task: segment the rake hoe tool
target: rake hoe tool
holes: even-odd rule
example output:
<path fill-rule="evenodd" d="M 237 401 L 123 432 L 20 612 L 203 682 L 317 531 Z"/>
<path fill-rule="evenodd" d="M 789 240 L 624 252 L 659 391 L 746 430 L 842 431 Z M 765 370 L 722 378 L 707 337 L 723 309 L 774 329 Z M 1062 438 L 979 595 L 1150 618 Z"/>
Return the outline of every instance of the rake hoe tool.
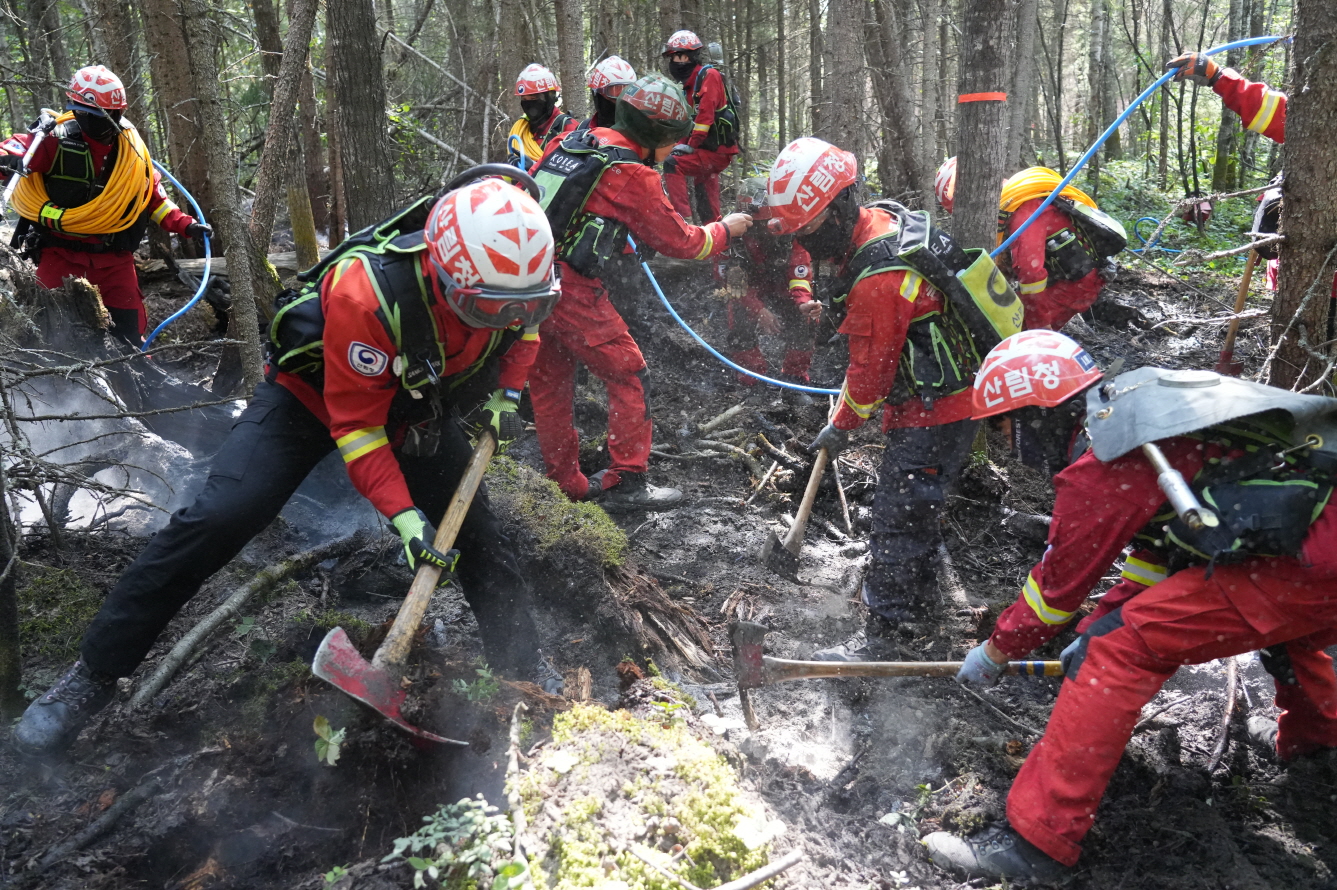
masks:
<path fill-rule="evenodd" d="M 787 660 L 764 655 L 762 651 L 767 628 L 756 623 L 739 621 L 731 624 L 730 630 L 735 674 L 740 692 L 790 680 L 849 677 L 955 677 L 964 662 L 832 662 Z M 1060 661 L 1011 661 L 1004 670 L 1005 674 L 1055 677 L 1064 675 Z"/>
<path fill-rule="evenodd" d="M 397 667 L 406 656 L 440 577 L 441 569 L 424 561 L 418 568 L 412 585 L 389 632 L 370 663 L 363 658 L 342 628 L 333 628 L 321 643 L 312 665 L 312 673 L 354 698 L 372 707 L 393 723 L 416 737 L 443 744 L 465 746 L 469 743 L 440 736 L 409 723 L 402 715 L 402 706 L 408 694 L 401 684 Z M 434 538 L 434 548 L 444 553 L 452 546 L 497 445 L 497 440 L 490 430 L 485 430 L 477 443 Z"/>

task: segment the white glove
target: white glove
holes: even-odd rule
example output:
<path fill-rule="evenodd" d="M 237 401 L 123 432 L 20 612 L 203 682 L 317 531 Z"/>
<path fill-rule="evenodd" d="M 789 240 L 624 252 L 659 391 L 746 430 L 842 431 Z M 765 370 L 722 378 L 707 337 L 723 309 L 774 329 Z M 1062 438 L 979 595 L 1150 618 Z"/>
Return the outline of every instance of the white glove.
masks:
<path fill-rule="evenodd" d="M 991 687 L 998 683 L 1007 665 L 1006 661 L 999 663 L 992 660 L 985 652 L 985 644 L 980 644 L 971 650 L 966 657 L 961 668 L 956 676 L 956 680 L 964 685 L 972 686 Z"/>

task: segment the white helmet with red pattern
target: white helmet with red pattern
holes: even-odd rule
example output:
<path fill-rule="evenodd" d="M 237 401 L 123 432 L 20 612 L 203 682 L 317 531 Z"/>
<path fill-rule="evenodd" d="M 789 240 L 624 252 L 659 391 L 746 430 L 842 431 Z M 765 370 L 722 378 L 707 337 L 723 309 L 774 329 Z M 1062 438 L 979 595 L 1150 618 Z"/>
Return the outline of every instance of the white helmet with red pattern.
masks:
<path fill-rule="evenodd" d="M 952 212 L 954 200 L 954 192 L 957 168 L 957 156 L 952 156 L 941 165 L 936 174 L 934 184 L 934 192 L 939 203 L 948 213 Z"/>
<path fill-rule="evenodd" d="M 123 111 L 127 106 L 125 89 L 121 79 L 103 65 L 83 67 L 74 73 L 66 91 L 67 97 L 73 102 L 98 109 L 102 111 Z"/>
<path fill-rule="evenodd" d="M 627 86 L 636 81 L 637 75 L 633 67 L 627 61 L 616 55 L 610 55 L 596 64 L 589 74 L 587 85 L 589 89 L 614 101 Z"/>
<path fill-rule="evenodd" d="M 1100 379 L 1102 374 L 1094 359 L 1077 342 L 1058 332 L 1037 329 L 1014 334 L 998 344 L 987 354 L 975 379 L 973 394 L 973 418 L 979 419 L 1005 413 L 1028 406 L 1051 408 L 1059 406 Z"/>
<path fill-rule="evenodd" d="M 465 323 L 482 329 L 538 324 L 551 313 L 561 292 L 554 270 L 554 241 L 550 226 L 541 206 L 528 193 L 499 179 L 489 178 L 470 183 L 443 196 L 432 209 L 423 233 L 430 258 L 446 291 L 447 302 Z"/>
<path fill-rule="evenodd" d="M 664 45 L 661 55 L 665 56 L 677 53 L 694 53 L 702 48 L 703 44 L 699 37 L 693 31 L 683 29 L 676 32 L 668 38 Z"/>
<path fill-rule="evenodd" d="M 555 92 L 560 90 L 559 85 L 556 77 L 550 69 L 538 63 L 531 63 L 520 74 L 516 83 L 514 94 L 520 97 L 531 96 L 547 92 Z"/>
<path fill-rule="evenodd" d="M 767 185 L 767 202 L 772 216 L 767 226 L 773 234 L 791 234 L 813 221 L 840 192 L 857 181 L 858 165 L 854 155 L 815 137 L 802 137 L 790 143 L 778 156 L 770 172 Z"/>

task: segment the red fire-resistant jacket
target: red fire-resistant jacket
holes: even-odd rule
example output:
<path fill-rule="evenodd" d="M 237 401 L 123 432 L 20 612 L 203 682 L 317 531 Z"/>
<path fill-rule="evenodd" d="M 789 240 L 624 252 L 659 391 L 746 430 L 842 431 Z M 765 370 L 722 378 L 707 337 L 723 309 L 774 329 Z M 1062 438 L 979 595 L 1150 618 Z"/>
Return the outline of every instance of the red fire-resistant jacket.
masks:
<path fill-rule="evenodd" d="M 327 426 L 340 451 L 353 484 L 383 515 L 390 517 L 414 505 L 391 446 L 402 440 L 404 429 L 385 429 L 392 403 L 401 386 L 393 367 L 397 353 L 393 339 L 376 314 L 380 306 L 364 265 L 355 257 L 337 263 L 321 280 L 321 304 L 325 319 L 323 389 L 318 390 L 307 379 L 280 372 L 275 380 L 290 391 Z M 497 330 L 467 326 L 446 303 L 437 275 L 432 272 L 425 250 L 419 257 L 419 273 L 431 286 L 434 297 L 431 309 L 446 358 L 442 379 L 465 371 L 485 356 Z M 500 358 L 499 387 L 514 390 L 523 389 L 538 348 L 538 331 L 529 329 Z"/>
<path fill-rule="evenodd" d="M 699 227 L 686 222 L 674 211 L 665 194 L 660 176 L 652 167 L 631 163 L 612 164 L 602 176 L 585 204 L 584 212 L 625 223 L 635 239 L 670 257 L 689 259 L 705 259 L 723 251 L 729 243 L 728 231 L 720 221 Z M 579 275 L 564 262 L 560 261 L 563 292 L 555 310 L 542 325 L 542 331 L 580 331 L 590 347 L 605 343 L 627 331 L 627 326 L 607 299 L 602 280 Z M 600 145 L 620 146 L 643 154 L 646 150 L 621 133 L 609 128 L 596 128 L 590 130 Z M 554 233 L 559 242 L 563 233 Z"/>
<path fill-rule="evenodd" d="M 197 220 L 183 212 L 168 197 L 162 185 L 161 177 L 156 168 L 152 171 L 153 181 L 153 193 L 149 200 L 148 209 L 151 220 L 167 231 L 182 236 L 188 227 Z M 56 158 L 59 140 L 52 136 L 47 136 L 29 161 L 29 169 L 45 175 L 50 172 Z M 12 135 L 0 144 L 0 151 L 22 157 L 35 134 L 20 133 Z M 95 168 L 101 171 L 113 147 L 93 139 L 85 138 Z M 100 240 L 98 236 L 74 236 L 55 232 L 44 228 L 44 232 L 56 238 L 74 241 L 96 242 Z"/>
<path fill-rule="evenodd" d="M 719 112 L 726 107 L 728 99 L 722 72 L 712 66 L 702 71 L 703 66 L 698 65 L 682 84 L 689 102 L 696 112 L 693 129 L 686 142 L 694 148 L 700 149 Z M 718 154 L 732 155 L 740 152 L 737 145 L 713 149 Z"/>
<path fill-rule="evenodd" d="M 1284 143 L 1287 98 L 1285 94 L 1271 89 L 1266 84 L 1249 81 L 1233 69 L 1225 68 L 1212 88 L 1222 99 L 1225 106 L 1239 115 L 1247 129 L 1261 134 L 1278 143 Z"/>
<path fill-rule="evenodd" d="M 777 298 L 786 291 L 796 306 L 812 301 L 812 278 L 813 274 L 810 255 L 796 239 L 792 239 L 787 261 L 783 264 L 777 263 L 774 254 L 762 240 L 773 236 L 761 235 L 744 235 L 741 239 L 741 245 L 744 251 L 749 285 L 748 300 L 755 301 L 759 298 Z M 783 249 L 780 245 L 776 245 L 777 250 Z"/>
<path fill-rule="evenodd" d="M 883 403 L 890 392 L 911 320 L 944 307 L 945 297 L 920 276 L 910 271 L 889 271 L 864 278 L 852 288 L 847 298 L 848 313 L 839 331 L 848 336 L 850 356 L 840 406 L 832 423 L 841 430 L 852 430 L 862 425 Z M 966 391 L 934 400 L 930 411 L 918 396 L 898 405 L 887 405 L 883 412 L 883 430 L 905 427 L 929 427 L 968 419 L 971 414 L 971 391 Z M 896 218 L 886 210 L 861 208 L 848 254 L 842 259 L 842 266 L 850 260 L 860 246 L 879 236 L 896 230 Z"/>
<path fill-rule="evenodd" d="M 1069 216 L 1051 205 L 1021 235 L 1009 249 L 1013 275 L 1018 283 L 1018 294 L 1025 308 L 1025 327 L 1029 329 L 1044 328 L 1058 331 L 1074 316 L 1088 308 L 1095 302 L 1104 283 L 1095 269 L 1079 280 L 1069 281 L 1051 280 L 1045 265 L 1047 238 L 1064 229 L 1072 229 L 1073 224 Z M 1032 215 L 1043 199 L 1038 198 L 1020 205 L 1009 217 L 1006 232 L 1008 236 Z"/>
<path fill-rule="evenodd" d="M 1020 658 L 1054 637 L 1070 619 L 1123 550 L 1152 518 L 1165 510 L 1165 498 L 1156 481 L 1156 471 L 1138 450 L 1106 464 L 1089 452 L 1054 478 L 1056 495 L 1046 552 L 1041 562 L 1031 572 L 1016 602 L 1001 614 L 990 641 L 1011 658 Z M 1330 576 L 1337 573 L 1337 509 L 1329 507 L 1311 527 L 1299 558 L 1302 563 Z M 1221 448 L 1182 436 L 1159 443 L 1169 462 L 1189 480 L 1202 470 L 1205 458 L 1222 456 Z M 1262 632 L 1280 625 L 1281 612 L 1251 601 L 1239 604 L 1244 618 Z"/>

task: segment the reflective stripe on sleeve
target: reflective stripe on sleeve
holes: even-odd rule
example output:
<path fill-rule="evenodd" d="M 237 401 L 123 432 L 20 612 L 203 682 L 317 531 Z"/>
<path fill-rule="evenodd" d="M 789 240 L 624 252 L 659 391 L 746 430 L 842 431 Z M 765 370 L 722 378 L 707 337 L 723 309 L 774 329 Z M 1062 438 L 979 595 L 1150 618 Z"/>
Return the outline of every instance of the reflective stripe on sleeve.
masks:
<path fill-rule="evenodd" d="M 812 290 L 810 282 L 805 279 L 791 279 L 788 284 L 789 289 L 802 289 L 811 293 Z"/>
<path fill-rule="evenodd" d="M 1139 559 L 1130 557 L 1125 562 L 1121 577 L 1127 580 L 1150 587 L 1166 579 L 1168 573 L 1165 566 Z"/>
<path fill-rule="evenodd" d="M 694 125 L 693 130 L 697 132 L 703 132 L 708 130 L 710 126 L 709 124 L 701 124 L 699 123 Z"/>
<path fill-rule="evenodd" d="M 843 403 L 862 419 L 867 420 L 883 403 L 885 399 L 878 399 L 872 403 L 866 405 L 858 403 L 851 398 L 847 385 L 843 385 L 841 393 Z"/>
<path fill-rule="evenodd" d="M 1032 575 L 1029 575 L 1023 589 L 1023 596 L 1041 622 L 1048 625 L 1057 625 L 1066 623 L 1076 613 L 1055 609 L 1046 604 L 1039 586 Z"/>
<path fill-rule="evenodd" d="M 346 464 L 351 462 L 363 456 L 380 447 L 388 445 L 388 439 L 383 426 L 379 426 L 355 431 L 339 438 L 336 442 L 339 452 Z"/>
<path fill-rule="evenodd" d="M 177 205 L 169 199 L 165 199 L 151 215 L 151 221 L 156 224 L 160 223 L 164 217 L 174 210 L 179 209 Z"/>
<path fill-rule="evenodd" d="M 1267 90 L 1259 110 L 1253 119 L 1247 126 L 1248 130 L 1259 133 L 1264 133 L 1270 125 L 1283 99 L 1283 94 L 1271 90 Z"/>
<path fill-rule="evenodd" d="M 905 273 L 899 294 L 909 302 L 915 302 L 921 290 L 924 279 L 917 273 L 911 271 Z"/>
<path fill-rule="evenodd" d="M 1031 295 L 1039 293 L 1045 290 L 1048 284 L 1048 276 L 1038 281 L 1030 283 L 1021 283 L 1019 289 L 1019 293 L 1025 295 Z"/>
<path fill-rule="evenodd" d="M 712 254 L 714 246 L 714 240 L 708 225 L 701 228 L 705 235 L 705 242 L 703 247 L 699 253 L 693 258 L 698 260 L 707 258 Z"/>

